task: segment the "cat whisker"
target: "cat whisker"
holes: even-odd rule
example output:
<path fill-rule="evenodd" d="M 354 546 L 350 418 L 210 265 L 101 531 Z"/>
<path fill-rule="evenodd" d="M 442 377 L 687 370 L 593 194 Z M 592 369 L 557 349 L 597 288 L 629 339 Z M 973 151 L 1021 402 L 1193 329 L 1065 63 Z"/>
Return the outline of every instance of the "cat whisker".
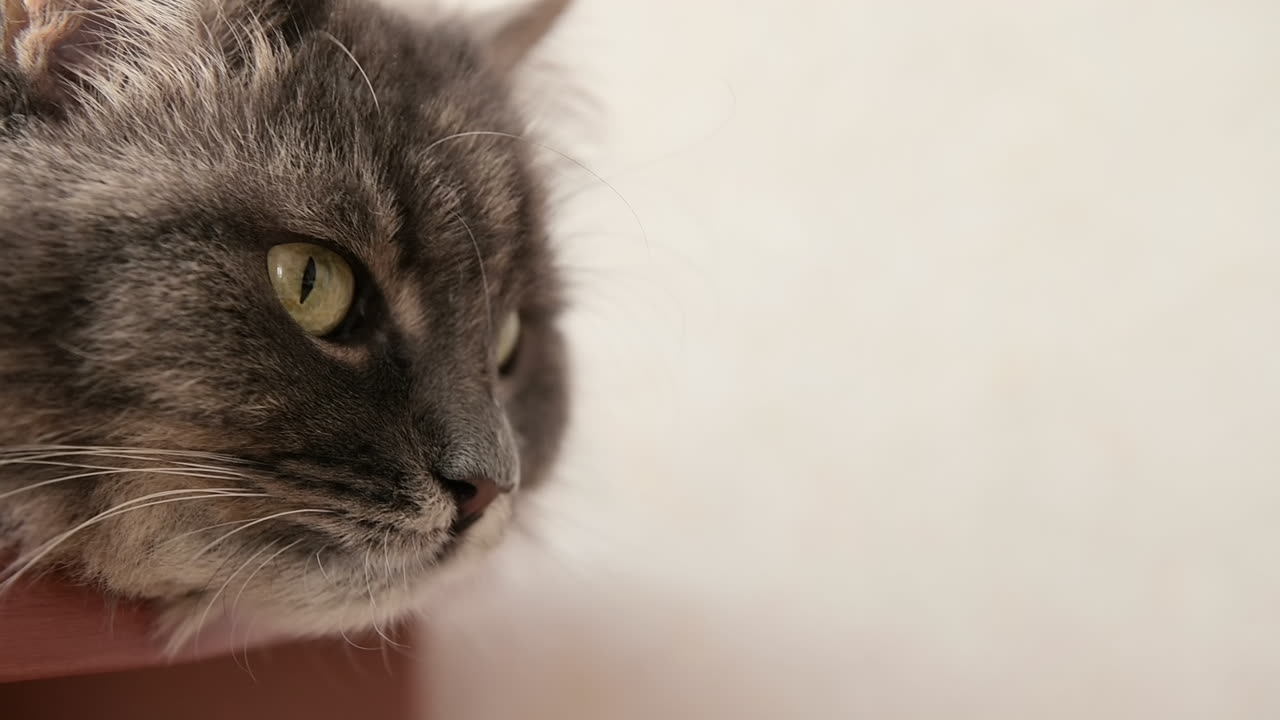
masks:
<path fill-rule="evenodd" d="M 389 676 L 392 676 L 393 674 L 387 649 L 387 643 L 384 637 L 380 650 L 381 657 L 384 668 Z"/>
<path fill-rule="evenodd" d="M 104 468 L 95 471 L 80 473 L 44 480 L 5 492 L 0 494 L 0 500 L 31 490 L 47 486 L 84 478 L 126 474 L 144 473 L 149 474 L 174 475 L 180 477 L 226 481 L 232 477 L 219 475 L 208 475 L 186 472 L 181 472 L 165 468 L 142 468 L 138 469 L 128 468 Z M 61 463 L 46 463 L 56 465 L 61 465 Z M 95 467 L 93 466 L 78 466 L 82 467 Z M 68 465 L 73 467 L 77 465 Z"/>
<path fill-rule="evenodd" d="M 363 567 L 370 607 L 372 611 L 373 621 L 374 627 L 379 635 L 383 635 L 379 627 L 376 619 L 377 613 L 377 606 L 375 596 L 373 592 L 370 574 L 370 550 L 366 547 L 365 559 Z"/>
<path fill-rule="evenodd" d="M 332 580 L 324 566 L 321 559 L 321 553 L 328 548 L 323 548 L 315 553 L 315 557 L 316 563 L 322 575 L 326 581 L 332 582 Z"/>
<path fill-rule="evenodd" d="M 248 518 L 238 520 L 226 521 L 184 532 L 170 538 L 163 543 L 167 545 L 189 536 L 213 529 L 230 525 L 242 524 L 252 522 L 262 518 Z"/>
<path fill-rule="evenodd" d="M 390 583 L 393 576 L 388 546 L 391 530 L 389 529 L 384 532 L 383 542 L 382 543 L 387 582 Z"/>
<path fill-rule="evenodd" d="M 215 473 L 222 477 L 252 479 L 250 475 L 239 471 L 184 462 L 171 463 L 160 468 L 137 468 L 123 467 L 116 465 L 100 465 L 96 464 L 67 462 L 62 460 L 56 460 L 44 459 L 50 457 L 57 457 L 50 455 L 28 456 L 20 458 L 0 460 L 0 467 L 8 465 L 39 465 L 88 469 L 113 470 L 135 470 L 139 472 L 155 472 L 161 470 L 173 471 L 182 470 L 197 470 L 208 473 Z M 142 458 L 134 458 L 118 456 L 120 459 L 137 460 Z M 146 458 L 154 462 L 155 458 Z"/>
<path fill-rule="evenodd" d="M 248 628 L 245 633 L 241 649 L 241 653 L 243 657 L 243 666 L 238 659 L 234 647 L 235 640 L 234 635 L 234 628 L 230 639 L 230 643 L 232 647 L 232 658 L 236 663 L 238 668 L 242 668 L 255 684 L 257 679 L 250 665 L 249 647 L 253 626 L 253 622 L 251 618 Z"/>
<path fill-rule="evenodd" d="M 483 256 L 473 231 L 459 213 L 453 211 L 453 214 L 463 226 L 467 233 L 474 251 L 482 283 L 483 296 L 487 329 L 487 337 L 491 343 L 495 339 L 489 287 Z"/>
<path fill-rule="evenodd" d="M 235 633 L 235 623 L 236 611 L 245 592 L 254 577 L 272 561 L 288 550 L 294 547 L 304 540 L 298 539 L 281 548 L 269 556 L 246 578 L 232 603 L 229 615 L 232 619 L 232 624 L 231 633 L 233 638 Z"/>
<path fill-rule="evenodd" d="M 434 552 L 430 553 L 424 552 L 426 543 L 425 540 L 419 538 L 414 541 L 417 545 L 415 555 L 420 569 L 424 575 L 429 574 L 434 567 L 434 564 L 429 568 L 424 558 L 429 557 L 435 562 L 436 556 Z"/>
<path fill-rule="evenodd" d="M 374 622 L 373 624 L 376 634 L 385 642 L 396 648 L 407 648 L 408 646 L 391 639 L 380 627 L 378 623 Z"/>
<path fill-rule="evenodd" d="M 214 547 L 228 538 L 242 531 L 259 524 L 282 517 L 301 514 L 336 514 L 335 511 L 321 509 L 305 508 L 276 513 L 253 520 L 222 535 L 202 548 L 188 562 L 193 562 Z"/>
<path fill-rule="evenodd" d="M 253 476 L 245 472 L 239 470 L 200 463 L 196 463 L 184 461 L 179 461 L 172 464 L 182 467 L 209 472 L 221 473 L 236 477 L 247 479 L 252 479 Z"/>
<path fill-rule="evenodd" d="M 192 631 L 195 635 L 198 645 L 199 634 L 206 626 L 211 609 L 236 576 L 242 571 L 256 558 L 276 545 L 279 540 L 273 540 L 252 554 L 234 571 L 228 577 L 206 604 L 198 622 Z"/>
<path fill-rule="evenodd" d="M 374 647 L 368 647 L 360 645 L 351 640 L 350 638 L 342 628 L 339 628 L 339 635 L 352 647 L 360 650 L 369 651 L 378 649 Z"/>
<path fill-rule="evenodd" d="M 242 469 L 254 463 L 233 457 L 202 453 L 122 448 L 95 448 L 68 446 L 29 446 L 0 448 L 0 466 L 13 465 L 45 465 L 107 470 L 117 469 L 116 465 L 102 465 L 66 462 L 63 458 L 86 456 L 93 458 L 106 458 L 126 460 L 145 460 L 153 463 L 160 461 L 167 463 L 163 468 L 135 468 L 139 472 L 162 472 L 172 474 L 182 470 L 190 470 L 233 478 L 254 479 Z M 210 459 L 220 463 L 240 465 L 240 469 L 211 464 Z"/>
<path fill-rule="evenodd" d="M 308 557 L 302 571 L 306 584 L 309 589 L 309 592 L 313 592 L 313 575 L 310 567 L 313 562 L 319 563 L 319 559 L 320 553 L 328 547 L 327 545 Z"/>
<path fill-rule="evenodd" d="M 367 73 L 350 49 L 337 38 L 331 34 L 325 31 L 317 31 L 317 35 L 325 38 L 337 46 L 352 62 L 363 77 L 372 96 L 375 107 L 380 114 L 381 111 L 380 104 L 374 87 Z"/>
<path fill-rule="evenodd" d="M 56 458 L 87 456 L 91 458 L 105 458 L 129 460 L 146 460 L 150 462 L 166 461 L 173 467 L 198 469 L 243 477 L 250 477 L 241 470 L 185 460 L 171 460 L 166 457 L 158 457 L 153 454 L 138 454 L 115 451 L 72 451 L 70 452 L 49 452 L 37 454 L 30 454 L 15 458 L 0 459 L 0 466 L 11 464 L 57 464 Z"/>
<path fill-rule="evenodd" d="M 135 455 L 166 455 L 222 461 L 234 464 L 257 464 L 252 461 L 234 456 L 210 452 L 117 446 L 94 446 L 42 444 L 15 446 L 0 446 L 0 455 L 12 453 L 33 453 L 53 452 L 69 454 L 91 454 L 108 452 Z"/>
<path fill-rule="evenodd" d="M 377 648 L 362 646 L 354 642 L 346 633 L 345 629 L 339 626 L 338 631 L 340 635 L 349 646 L 356 649 L 368 651 L 374 650 Z M 345 615 L 350 609 L 352 600 L 348 600 L 344 607 L 343 614 Z"/>
<path fill-rule="evenodd" d="M 399 563 L 401 572 L 404 590 L 407 595 L 411 594 L 411 583 L 407 559 L 402 552 L 400 563 Z"/>
<path fill-rule="evenodd" d="M 389 638 L 382 629 L 377 619 L 378 612 L 377 605 L 371 582 L 370 573 L 371 562 L 370 555 L 371 550 L 367 548 L 365 555 L 364 572 L 369 600 L 369 604 L 372 611 L 372 623 L 375 631 L 384 641 L 389 642 L 395 645 L 396 643 Z"/>
<path fill-rule="evenodd" d="M 132 511 L 170 503 L 204 499 L 242 497 L 262 497 L 262 493 L 247 493 L 237 492 L 233 489 L 187 490 L 172 490 L 153 493 L 121 503 L 95 516 L 56 536 L 17 560 L 0 573 L 0 577 L 7 576 L 0 584 L 0 596 L 8 591 L 20 578 L 40 561 L 64 542 L 85 529 L 104 521 Z M 192 492 L 201 493 L 197 495 L 172 496 Z M 144 502 L 155 498 L 165 498 L 149 502 Z"/>

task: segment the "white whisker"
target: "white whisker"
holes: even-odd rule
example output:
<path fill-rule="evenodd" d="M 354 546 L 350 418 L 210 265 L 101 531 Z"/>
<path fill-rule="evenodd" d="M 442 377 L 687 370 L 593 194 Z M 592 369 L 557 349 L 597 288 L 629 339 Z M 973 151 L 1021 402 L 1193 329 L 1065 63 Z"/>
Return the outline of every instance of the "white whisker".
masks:
<path fill-rule="evenodd" d="M 50 479 L 38 482 L 8 491 L 0 494 L 0 500 L 31 490 L 55 484 L 91 477 L 138 473 L 169 475 L 191 478 L 218 480 L 234 479 L 234 476 L 212 475 L 174 471 L 166 468 L 102 468 L 95 471 L 75 474 Z M 64 464 L 70 467 L 101 467 L 99 466 Z M 53 465 L 65 465 L 61 463 L 46 463 Z"/>
<path fill-rule="evenodd" d="M 198 643 L 198 633 L 205 628 L 209 613 L 218 599 L 236 576 L 256 558 L 263 553 L 268 551 L 279 541 L 273 540 L 251 555 L 234 571 L 233 571 L 210 599 L 201 615 L 199 622 L 194 626 Z"/>
<path fill-rule="evenodd" d="M 387 643 L 384 637 L 384 640 L 381 644 L 381 657 L 384 668 L 389 676 L 393 675 L 393 674 L 387 649 Z"/>
<path fill-rule="evenodd" d="M 269 556 L 247 577 L 232 603 L 230 613 L 232 620 L 232 627 L 231 632 L 233 639 L 235 632 L 235 614 L 241 599 L 253 578 L 273 560 L 303 541 L 299 539 L 281 548 Z"/>
<path fill-rule="evenodd" d="M 334 514 L 335 511 L 319 509 L 299 509 L 277 513 L 257 519 L 234 529 L 222 535 L 199 550 L 189 561 L 193 562 L 215 546 L 230 537 L 248 528 L 270 520 L 292 515 L 311 513 L 322 514 Z"/>
<path fill-rule="evenodd" d="M 317 551 L 315 555 L 315 559 L 318 567 L 323 577 L 328 581 L 332 582 L 332 581 L 321 560 L 321 554 L 325 548 L 322 549 Z"/>
<path fill-rule="evenodd" d="M 344 630 L 339 626 L 339 634 L 350 646 L 360 650 L 370 651 L 378 649 L 373 647 L 368 647 L 360 645 L 351 640 Z"/>
<path fill-rule="evenodd" d="M 493 318 L 490 297 L 490 291 L 483 256 L 473 231 L 460 214 L 454 211 L 453 214 L 463 226 L 469 237 L 474 252 L 482 282 L 483 298 L 484 302 L 488 342 L 493 343 L 495 339 L 493 327 Z"/>
<path fill-rule="evenodd" d="M 9 446 L 0 446 L 0 454 L 57 452 L 64 454 L 91 454 L 109 452 L 136 455 L 166 455 L 214 460 L 237 464 L 254 464 L 244 459 L 222 454 L 196 451 L 108 446 L 91 446 L 43 444 L 41 445 Z"/>
<path fill-rule="evenodd" d="M 375 90 L 370 78 L 358 60 L 348 47 L 337 38 L 331 34 L 325 31 L 317 31 L 318 35 L 327 39 L 336 45 L 352 62 L 363 77 L 366 84 L 372 96 L 376 109 L 380 114 L 380 104 Z"/>
<path fill-rule="evenodd" d="M 217 528 L 231 525 L 248 523 L 261 518 L 246 518 L 248 519 L 235 520 L 222 522 L 181 533 L 166 540 L 164 544 L 169 544 L 198 533 Z"/>
<path fill-rule="evenodd" d="M 99 514 L 56 536 L 10 565 L 0 576 L 9 575 L 0 586 L 0 596 L 12 587 L 23 575 L 62 543 L 80 531 L 106 520 L 131 511 L 164 504 L 191 500 L 236 497 L 262 497 L 262 493 L 243 493 L 225 489 L 214 489 L 217 491 L 191 490 L 173 490 L 154 493 L 127 501 Z M 194 492 L 201 494 L 176 497 L 170 496 Z M 153 498 L 168 498 L 151 502 L 143 502 Z"/>
<path fill-rule="evenodd" d="M 365 558 L 364 571 L 370 607 L 372 611 L 372 623 L 375 631 L 384 641 L 389 642 L 394 645 L 397 644 L 387 636 L 380 626 L 377 619 L 378 612 L 378 608 L 372 586 L 370 576 L 371 561 L 370 556 L 371 550 L 367 548 Z"/>
<path fill-rule="evenodd" d="M 100 457 L 131 460 L 147 459 L 152 461 L 156 459 L 115 453 L 78 453 L 48 453 L 0 460 L 0 466 L 11 465 L 46 465 L 72 467 L 104 469 L 113 469 L 118 466 L 107 466 L 73 463 L 49 459 L 77 455 L 90 455 L 94 457 Z M 209 465 L 180 461 L 171 461 L 164 469 L 173 469 L 188 468 L 207 472 L 223 474 L 230 477 L 250 478 L 250 476 L 240 471 Z"/>
<path fill-rule="evenodd" d="M 384 532 L 383 546 L 384 562 L 387 580 L 389 582 L 393 576 L 389 554 L 388 543 L 390 538 L 391 530 L 389 529 Z"/>

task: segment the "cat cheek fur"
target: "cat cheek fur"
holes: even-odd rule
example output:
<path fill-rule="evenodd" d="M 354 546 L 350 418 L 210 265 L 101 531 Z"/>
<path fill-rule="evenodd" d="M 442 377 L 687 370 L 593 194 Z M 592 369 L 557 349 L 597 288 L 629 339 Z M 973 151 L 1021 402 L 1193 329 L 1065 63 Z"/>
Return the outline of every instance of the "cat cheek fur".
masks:
<path fill-rule="evenodd" d="M 479 477 L 526 488 L 546 477 L 567 420 L 567 381 L 559 330 L 560 285 L 545 233 L 542 186 L 509 91 L 512 71 L 568 4 L 552 0 L 468 22 L 418 22 L 360 0 L 6 0 L 0 78 L 0 337 L 0 526 L 24 554 L 0 581 L 55 567 L 116 594 L 165 603 L 165 627 L 175 647 L 226 613 L 295 635 L 377 628 L 405 613 L 443 572 L 496 542 L 518 504 L 517 493 L 502 494 L 465 533 L 458 526 L 457 483 Z M 358 315 L 338 337 L 314 338 L 301 331 L 277 302 L 266 276 L 265 253 L 273 243 L 322 243 L 348 260 L 357 271 Z M 525 327 L 516 370 L 502 378 L 494 365 L 492 327 L 517 310 Z"/>

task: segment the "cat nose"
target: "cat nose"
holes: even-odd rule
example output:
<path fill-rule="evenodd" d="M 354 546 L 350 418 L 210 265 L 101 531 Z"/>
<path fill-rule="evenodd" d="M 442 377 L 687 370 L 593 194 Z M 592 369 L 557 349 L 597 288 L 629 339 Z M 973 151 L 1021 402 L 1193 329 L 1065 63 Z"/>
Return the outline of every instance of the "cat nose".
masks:
<path fill-rule="evenodd" d="M 457 525 L 461 528 L 475 522 L 500 494 L 501 490 L 495 481 L 486 475 L 468 477 L 460 480 L 443 479 L 442 483 L 454 500 L 458 507 L 458 518 Z"/>

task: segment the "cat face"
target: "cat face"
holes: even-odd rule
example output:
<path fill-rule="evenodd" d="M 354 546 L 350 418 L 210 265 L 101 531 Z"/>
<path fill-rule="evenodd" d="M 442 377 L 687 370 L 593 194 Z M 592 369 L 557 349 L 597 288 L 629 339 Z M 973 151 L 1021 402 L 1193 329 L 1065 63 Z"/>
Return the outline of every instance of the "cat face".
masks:
<path fill-rule="evenodd" d="M 429 27 L 363 3 L 268 0 L 100 0 L 87 15 L 71 0 L 7 3 L 5 53 L 0 73 L 0 347 L 0 440 L 0 509 L 35 566 L 55 561 L 119 594 L 166 601 L 179 640 L 226 612 L 257 617 L 281 630 L 310 633 L 366 627 L 398 615 L 445 560 L 492 543 L 508 520 L 517 492 L 543 477 L 560 441 L 566 412 L 559 287 L 543 224 L 543 197 L 508 89 L 507 71 L 565 5 L 549 1 L 505 22 Z"/>

